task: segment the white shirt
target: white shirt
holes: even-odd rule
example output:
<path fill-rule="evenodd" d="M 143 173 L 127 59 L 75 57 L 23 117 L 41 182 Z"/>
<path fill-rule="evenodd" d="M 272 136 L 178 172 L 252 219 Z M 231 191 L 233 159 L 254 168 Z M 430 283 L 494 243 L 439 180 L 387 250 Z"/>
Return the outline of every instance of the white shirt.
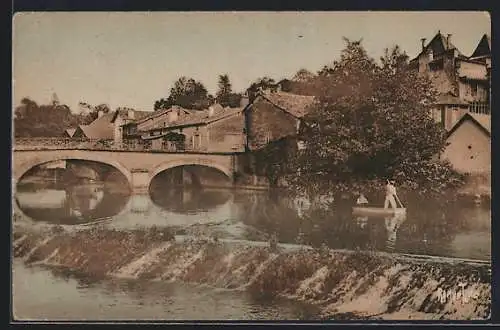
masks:
<path fill-rule="evenodd" d="M 386 187 L 386 195 L 388 196 L 392 196 L 396 194 L 396 190 L 395 186 L 391 184 L 387 184 Z"/>

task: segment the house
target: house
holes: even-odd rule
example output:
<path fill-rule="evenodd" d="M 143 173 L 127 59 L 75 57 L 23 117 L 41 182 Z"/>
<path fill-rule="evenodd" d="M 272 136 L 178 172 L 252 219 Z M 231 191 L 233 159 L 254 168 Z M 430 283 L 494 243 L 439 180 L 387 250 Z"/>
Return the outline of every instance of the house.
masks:
<path fill-rule="evenodd" d="M 104 140 L 112 140 L 114 137 L 114 126 L 111 122 L 114 115 L 113 111 L 105 114 L 99 111 L 98 118 L 91 123 L 87 125 L 80 125 L 76 128 L 74 133 L 72 137 L 73 139 Z"/>
<path fill-rule="evenodd" d="M 72 138 L 76 130 L 75 128 L 69 128 L 71 129 L 66 129 L 64 133 L 64 136 L 68 138 Z"/>
<path fill-rule="evenodd" d="M 475 174 L 484 173 L 491 173 L 491 115 L 481 114 L 468 112 L 461 117 L 449 131 L 447 139 L 448 144 L 441 155 L 441 159 L 449 161 L 456 170 L 465 173 Z"/>
<path fill-rule="evenodd" d="M 189 110 L 176 106 L 170 108 L 152 118 L 147 117 L 137 122 L 125 125 L 124 130 L 126 139 L 139 140 L 154 150 L 185 151 L 222 152 L 244 152 L 245 140 L 243 108 L 225 108 L 217 103 L 204 110 Z"/>
<path fill-rule="evenodd" d="M 136 144 L 144 142 L 142 136 L 146 132 L 159 129 L 160 128 L 164 128 L 168 125 L 189 114 L 197 110 L 190 110 L 177 106 L 172 106 L 168 108 L 151 112 L 146 116 L 130 121 L 126 122 L 121 125 L 122 139 L 129 144 Z"/>
<path fill-rule="evenodd" d="M 175 122 L 184 118 L 197 110 L 192 110 L 183 108 L 179 106 L 174 105 L 166 109 L 159 110 L 149 114 L 149 115 L 134 121 L 137 126 L 137 130 L 143 132 L 151 130 L 168 126 L 171 123 Z"/>
<path fill-rule="evenodd" d="M 490 114 L 490 88 L 491 48 L 490 36 L 484 35 L 472 55 L 468 57 L 461 53 L 451 42 L 451 35 L 444 36 L 439 31 L 426 46 L 425 39 L 421 39 L 422 45 L 421 51 L 415 58 L 410 61 L 410 67 L 422 74 L 430 78 L 439 94 L 437 103 L 431 114 L 435 120 L 442 123 L 445 129 L 449 130 L 464 113 L 469 112 L 484 114 Z"/>
<path fill-rule="evenodd" d="M 308 113 L 310 107 L 315 101 L 315 97 L 294 94 L 280 91 L 260 93 L 245 109 L 247 140 L 247 149 L 253 151 L 263 148 L 271 142 L 290 137 L 296 136 L 304 115 Z"/>
<path fill-rule="evenodd" d="M 128 108 L 118 108 L 114 113 L 113 118 L 112 116 L 111 123 L 113 124 L 114 128 L 113 134 L 115 143 L 119 145 L 122 141 L 123 134 L 122 130 L 122 126 L 135 121 L 140 120 L 146 117 L 151 115 L 151 111 L 139 111 L 134 109 Z"/>
<path fill-rule="evenodd" d="M 108 113 L 98 112 L 98 117 L 91 123 L 87 125 L 80 125 L 75 128 L 70 128 L 65 131 L 66 136 L 75 139 L 104 140 L 114 140 L 115 144 L 121 142 L 122 133 L 121 132 L 121 126 L 133 120 L 144 117 L 150 114 L 150 112 L 140 111 L 127 108 L 118 108 L 117 110 Z"/>

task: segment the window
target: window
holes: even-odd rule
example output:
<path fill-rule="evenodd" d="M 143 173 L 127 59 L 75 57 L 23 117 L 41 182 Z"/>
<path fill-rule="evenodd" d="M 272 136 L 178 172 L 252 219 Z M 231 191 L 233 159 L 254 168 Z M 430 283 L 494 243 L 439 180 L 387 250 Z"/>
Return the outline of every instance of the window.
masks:
<path fill-rule="evenodd" d="M 267 131 L 265 135 L 265 141 L 266 143 L 270 143 L 272 140 L 272 133 L 269 131 Z"/>
<path fill-rule="evenodd" d="M 471 94 L 474 97 L 476 97 L 478 93 L 478 87 L 477 83 L 473 82 L 470 86 Z"/>

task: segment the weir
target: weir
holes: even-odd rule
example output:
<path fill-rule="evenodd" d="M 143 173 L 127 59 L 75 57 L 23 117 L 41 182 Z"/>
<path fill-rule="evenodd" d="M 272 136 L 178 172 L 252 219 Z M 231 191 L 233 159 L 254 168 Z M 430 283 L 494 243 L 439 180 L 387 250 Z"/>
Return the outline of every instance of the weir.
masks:
<path fill-rule="evenodd" d="M 207 285 L 232 290 L 243 290 L 257 296 L 276 296 L 303 301 L 316 305 L 320 309 L 322 318 L 336 318 L 347 313 L 363 318 L 464 319 L 483 319 L 489 317 L 491 306 L 490 263 L 450 258 L 417 258 L 393 254 L 320 249 L 315 249 L 293 244 L 288 245 L 278 244 L 277 250 L 269 248 L 265 242 L 203 239 L 183 236 L 175 236 L 168 228 L 162 229 L 113 230 L 102 227 L 68 230 L 63 228 L 39 230 L 18 225 L 14 231 L 14 255 L 29 264 L 35 263 L 66 268 L 95 278 L 122 277 L 138 280 L 165 281 L 179 281 Z M 456 299 L 457 294 L 442 294 L 463 290 L 475 299 Z"/>

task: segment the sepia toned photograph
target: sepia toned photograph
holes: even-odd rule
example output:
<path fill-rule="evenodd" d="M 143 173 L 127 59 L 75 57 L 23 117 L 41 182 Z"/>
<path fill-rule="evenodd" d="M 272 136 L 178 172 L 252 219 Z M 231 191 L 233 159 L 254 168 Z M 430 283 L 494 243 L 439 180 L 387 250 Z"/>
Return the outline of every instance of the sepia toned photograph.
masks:
<path fill-rule="evenodd" d="M 491 317 L 491 19 L 487 11 L 355 12 L 17 12 L 12 19 L 12 263 L 12 321 L 210 321 L 487 320 Z"/>

